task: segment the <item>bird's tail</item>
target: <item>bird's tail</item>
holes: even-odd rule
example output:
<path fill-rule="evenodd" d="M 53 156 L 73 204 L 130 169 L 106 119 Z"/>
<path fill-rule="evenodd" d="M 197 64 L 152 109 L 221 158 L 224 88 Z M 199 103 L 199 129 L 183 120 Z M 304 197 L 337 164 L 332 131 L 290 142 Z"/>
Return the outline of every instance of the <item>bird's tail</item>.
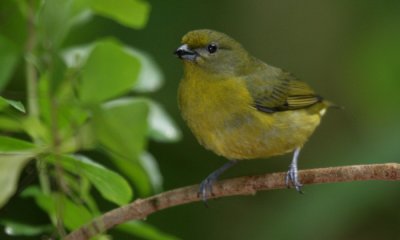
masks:
<path fill-rule="evenodd" d="M 338 105 L 330 101 L 326 100 L 324 100 L 324 103 L 328 109 L 329 108 L 344 110 L 346 108 L 343 106 Z"/>

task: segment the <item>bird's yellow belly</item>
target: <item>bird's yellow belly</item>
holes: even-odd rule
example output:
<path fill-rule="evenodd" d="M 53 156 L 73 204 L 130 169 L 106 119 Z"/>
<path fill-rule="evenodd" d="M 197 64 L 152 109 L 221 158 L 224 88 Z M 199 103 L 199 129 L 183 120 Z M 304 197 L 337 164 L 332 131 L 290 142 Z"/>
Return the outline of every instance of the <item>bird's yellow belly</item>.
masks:
<path fill-rule="evenodd" d="M 231 159 L 246 159 L 263 158 L 282 154 L 293 151 L 296 147 L 302 147 L 319 123 L 320 119 L 319 115 L 310 115 L 304 110 L 279 112 L 272 114 L 264 113 L 254 109 L 247 118 L 252 120 L 240 122 L 240 121 L 228 128 L 222 128 L 214 129 L 215 134 L 209 133 L 214 138 L 210 142 L 210 148 L 219 154 Z M 308 123 L 307 125 L 304 125 L 304 121 Z"/>
<path fill-rule="evenodd" d="M 218 154 L 230 159 L 240 160 L 245 159 L 264 158 L 293 151 L 296 147 L 302 147 L 319 123 L 320 119 L 319 115 L 308 115 L 305 111 L 285 112 L 270 114 L 258 112 L 254 108 L 253 112 L 248 111 L 246 115 L 231 114 L 229 118 L 221 119 L 214 118 L 211 113 L 208 116 L 208 120 L 200 122 L 194 121 L 189 125 L 196 137 L 202 145 Z M 302 124 L 307 117 L 307 125 Z"/>
<path fill-rule="evenodd" d="M 252 107 L 252 99 L 244 87 L 237 86 L 241 82 L 227 81 L 217 81 L 205 83 L 201 81 L 190 81 L 194 79 L 190 79 L 182 82 L 179 90 L 179 103 L 183 117 L 194 134 L 200 143 L 217 154 L 233 160 L 261 158 L 282 154 L 292 151 L 296 148 L 302 146 L 318 125 L 320 121 L 320 115 L 316 113 L 311 113 L 306 109 L 291 111 L 287 111 L 272 113 L 264 113 Z M 185 88 L 190 88 L 192 91 L 185 91 Z"/>

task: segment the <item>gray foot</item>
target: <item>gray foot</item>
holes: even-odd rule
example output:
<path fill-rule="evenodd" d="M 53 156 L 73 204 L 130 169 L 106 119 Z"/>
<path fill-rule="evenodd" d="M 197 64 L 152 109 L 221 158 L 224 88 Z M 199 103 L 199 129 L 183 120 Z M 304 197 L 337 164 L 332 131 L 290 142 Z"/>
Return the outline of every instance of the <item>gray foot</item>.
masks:
<path fill-rule="evenodd" d="M 286 184 L 289 189 L 292 186 L 294 186 L 297 192 L 302 193 L 303 193 L 301 187 L 302 189 L 302 185 L 300 182 L 298 178 L 298 168 L 297 166 L 298 158 L 300 151 L 301 148 L 296 148 L 296 150 L 294 152 L 293 159 L 289 167 L 289 169 L 286 176 Z"/>
<path fill-rule="evenodd" d="M 210 175 L 206 177 L 206 179 L 201 182 L 199 190 L 199 196 L 205 204 L 207 207 L 207 201 L 208 197 L 212 195 L 212 188 L 213 184 L 217 181 L 218 177 L 229 168 L 235 164 L 237 162 L 235 161 L 230 161 L 226 163 L 221 167 L 215 171 L 210 174 Z"/>

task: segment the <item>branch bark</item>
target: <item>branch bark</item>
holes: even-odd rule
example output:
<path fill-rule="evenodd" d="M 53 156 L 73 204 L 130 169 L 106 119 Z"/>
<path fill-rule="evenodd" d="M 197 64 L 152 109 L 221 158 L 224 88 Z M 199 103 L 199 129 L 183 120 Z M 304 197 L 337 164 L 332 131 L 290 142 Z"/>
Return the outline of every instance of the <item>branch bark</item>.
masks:
<path fill-rule="evenodd" d="M 83 240 L 88 239 L 119 224 L 133 220 L 144 219 L 149 215 L 160 210 L 201 200 L 197 193 L 199 186 L 193 185 L 161 193 L 145 199 L 139 199 L 125 206 L 114 209 L 95 219 L 88 224 L 72 232 L 66 236 L 65 240 Z M 384 164 L 356 165 L 349 166 L 324 168 L 298 171 L 301 183 L 305 185 L 314 184 L 344 182 L 375 180 L 382 180 L 393 181 L 400 180 L 400 164 L 396 163 L 388 163 Z M 261 175 L 240 177 L 217 182 L 213 187 L 213 195 L 209 199 L 240 195 L 254 195 L 258 191 L 286 188 L 285 181 L 286 172 L 265 174 Z"/>

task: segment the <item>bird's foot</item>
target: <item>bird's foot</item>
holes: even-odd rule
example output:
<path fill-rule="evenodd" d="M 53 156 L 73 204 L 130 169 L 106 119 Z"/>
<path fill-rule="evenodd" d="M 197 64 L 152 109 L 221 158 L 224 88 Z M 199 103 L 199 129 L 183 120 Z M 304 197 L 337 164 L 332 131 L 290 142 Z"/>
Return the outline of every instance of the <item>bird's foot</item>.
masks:
<path fill-rule="evenodd" d="M 218 177 L 225 171 L 236 163 L 236 161 L 232 160 L 226 163 L 221 167 L 206 177 L 206 179 L 201 182 L 198 195 L 202 200 L 207 207 L 207 198 L 213 194 L 212 192 L 212 188 L 213 184 L 217 181 Z"/>
<path fill-rule="evenodd" d="M 210 174 L 208 177 L 201 182 L 198 194 L 199 194 L 199 196 L 202 200 L 205 205 L 208 206 L 207 201 L 208 197 L 211 196 L 212 196 L 212 188 L 213 184 L 217 181 L 217 177 L 213 174 Z"/>
<path fill-rule="evenodd" d="M 292 163 L 291 165 L 290 163 L 289 169 L 287 172 L 286 177 L 286 181 L 285 181 L 288 188 L 292 187 L 291 186 L 291 185 L 295 187 L 296 191 L 302 194 L 303 194 L 302 189 L 302 185 L 299 180 L 298 177 L 298 172 L 297 165 Z"/>

